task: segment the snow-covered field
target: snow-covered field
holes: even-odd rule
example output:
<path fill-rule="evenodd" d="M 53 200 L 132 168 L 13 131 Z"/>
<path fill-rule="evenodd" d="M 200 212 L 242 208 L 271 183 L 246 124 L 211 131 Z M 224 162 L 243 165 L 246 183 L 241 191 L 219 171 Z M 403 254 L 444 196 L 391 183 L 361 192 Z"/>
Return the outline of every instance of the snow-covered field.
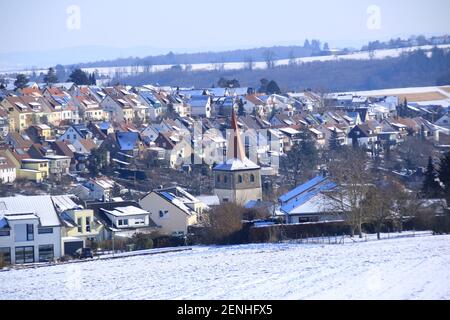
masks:
<path fill-rule="evenodd" d="M 383 59 L 390 57 L 398 57 L 403 53 L 415 51 L 420 49 L 428 52 L 435 46 L 428 45 L 424 46 L 417 46 L 405 48 L 376 50 L 371 53 L 367 51 L 362 51 L 344 55 L 340 55 L 316 56 L 299 58 L 295 59 L 298 64 L 304 63 L 320 61 L 353 60 Z M 90 73 L 94 72 L 98 72 L 99 75 L 113 77 L 118 72 L 124 75 L 130 75 L 143 72 L 147 68 L 143 66 L 123 66 L 121 67 L 99 67 L 83 68 L 83 70 Z M 218 69 L 218 68 L 226 70 L 239 70 L 247 67 L 247 63 L 243 62 L 232 62 L 228 63 L 200 63 L 188 65 L 194 71 L 208 71 Z M 151 69 L 152 72 L 159 72 L 167 70 L 175 65 L 153 65 Z M 31 74 L 33 71 L 37 73 L 46 72 L 48 70 L 44 68 L 40 70 L 22 70 L 8 71 L 7 73 L 12 73 L 19 72 L 27 74 Z M 266 63 L 259 61 L 254 63 L 254 69 L 266 69 Z M 277 66 L 289 65 L 289 59 L 282 59 L 274 61 Z M 438 45 L 437 47 L 444 49 L 450 49 L 450 45 Z M 181 63 L 181 67 L 185 68 L 188 66 Z M 6 73 L 7 70 L 2 71 Z"/>
<path fill-rule="evenodd" d="M 425 236 L 425 237 L 391 239 L 337 245 L 261 244 L 225 247 L 198 247 L 190 251 L 98 261 L 38 268 L 0 272 L 0 299 L 450 299 L 450 236 Z"/>

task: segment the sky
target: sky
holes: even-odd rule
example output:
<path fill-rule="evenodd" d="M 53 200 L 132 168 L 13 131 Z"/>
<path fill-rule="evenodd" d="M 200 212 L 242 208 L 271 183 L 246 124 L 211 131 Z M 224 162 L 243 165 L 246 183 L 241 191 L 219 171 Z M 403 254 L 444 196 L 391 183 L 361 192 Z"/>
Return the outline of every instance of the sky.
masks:
<path fill-rule="evenodd" d="M 450 1 L 446 0 L 339 0 L 316 0 L 312 1 L 290 0 L 146 0 L 38 0 L 1 0 L 0 5 L 0 33 L 2 37 L 0 53 L 46 51 L 75 47 L 100 46 L 122 48 L 121 55 L 129 56 L 140 47 L 151 53 L 184 52 L 246 48 L 262 46 L 303 44 L 304 40 L 314 38 L 329 42 L 332 47 L 354 46 L 358 47 L 370 40 L 380 39 L 385 40 L 398 36 L 407 37 L 413 34 L 438 35 L 450 33 Z"/>

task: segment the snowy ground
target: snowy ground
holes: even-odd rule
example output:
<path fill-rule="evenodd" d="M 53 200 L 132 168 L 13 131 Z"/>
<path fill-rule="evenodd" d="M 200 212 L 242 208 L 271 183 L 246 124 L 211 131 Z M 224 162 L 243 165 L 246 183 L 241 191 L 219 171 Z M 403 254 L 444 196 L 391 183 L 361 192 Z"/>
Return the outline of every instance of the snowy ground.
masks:
<path fill-rule="evenodd" d="M 189 251 L 157 255 L 130 257 L 121 259 L 89 262 L 40 268 L 0 272 L 0 299 L 450 299 L 450 236 L 421 236 L 423 237 L 390 239 L 346 244 L 342 245 L 268 244 L 227 247 L 199 247 Z"/>

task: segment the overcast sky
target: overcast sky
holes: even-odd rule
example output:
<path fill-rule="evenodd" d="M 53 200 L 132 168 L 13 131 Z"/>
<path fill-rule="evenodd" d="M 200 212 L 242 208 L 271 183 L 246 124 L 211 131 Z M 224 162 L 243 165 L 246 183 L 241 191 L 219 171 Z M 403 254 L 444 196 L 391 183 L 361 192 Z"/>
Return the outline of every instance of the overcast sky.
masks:
<path fill-rule="evenodd" d="M 164 50 L 186 51 L 215 50 L 275 45 L 302 44 L 305 38 L 315 38 L 329 42 L 331 46 L 358 45 L 369 40 L 421 34 L 428 35 L 450 33 L 450 0 L 352 0 L 315 0 L 311 1 L 285 0 L 137 0 L 118 1 L 114 0 L 1 0 L 0 5 L 1 52 L 14 52 L 58 49 L 72 47 L 100 45 L 125 48 L 139 46 L 152 47 Z M 371 5 L 376 5 L 380 10 L 379 20 L 376 11 L 366 12 Z M 80 11 L 79 20 L 76 10 L 68 14 L 67 9 L 74 4 Z"/>

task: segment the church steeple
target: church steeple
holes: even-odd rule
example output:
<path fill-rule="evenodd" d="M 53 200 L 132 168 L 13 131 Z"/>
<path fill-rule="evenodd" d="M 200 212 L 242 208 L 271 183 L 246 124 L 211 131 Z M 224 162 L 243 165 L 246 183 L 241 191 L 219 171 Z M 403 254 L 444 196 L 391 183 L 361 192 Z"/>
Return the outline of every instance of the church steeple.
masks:
<path fill-rule="evenodd" d="M 233 108 L 232 112 L 231 127 L 232 131 L 229 136 L 228 139 L 227 156 L 227 160 L 236 159 L 243 161 L 246 158 L 245 151 L 241 138 L 236 114 Z"/>

